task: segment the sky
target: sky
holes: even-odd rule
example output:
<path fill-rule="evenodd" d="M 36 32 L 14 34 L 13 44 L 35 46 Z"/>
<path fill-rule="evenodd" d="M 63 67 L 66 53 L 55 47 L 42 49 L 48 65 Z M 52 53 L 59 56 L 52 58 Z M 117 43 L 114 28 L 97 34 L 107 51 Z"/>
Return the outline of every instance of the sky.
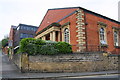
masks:
<path fill-rule="evenodd" d="M 110 18 L 118 21 L 118 4 L 119 0 L 0 0 L 0 39 L 1 41 L 4 37 L 5 36 L 9 35 L 11 25 L 19 26 L 18 25 L 20 24 L 18 23 L 26 24 L 30 25 L 39 26 L 48 9 L 55 8 L 73 7 L 82 7 L 91 11 L 101 14 Z"/>

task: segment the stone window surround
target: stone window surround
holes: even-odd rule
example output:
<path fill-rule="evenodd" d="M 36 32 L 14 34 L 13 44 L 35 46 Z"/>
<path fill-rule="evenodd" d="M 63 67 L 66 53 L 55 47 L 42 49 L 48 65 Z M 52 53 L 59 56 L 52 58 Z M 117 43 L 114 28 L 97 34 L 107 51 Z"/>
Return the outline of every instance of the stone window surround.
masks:
<path fill-rule="evenodd" d="M 65 41 L 64 37 L 64 35 L 65 37 L 64 32 L 66 28 L 69 30 L 69 44 L 70 42 L 70 25 L 69 24 L 67 25 L 61 28 L 63 29 L 61 29 L 62 35 L 62 41 L 64 42 Z"/>
<path fill-rule="evenodd" d="M 117 31 L 118 33 L 118 46 L 117 46 L 114 44 L 115 47 L 117 47 L 120 46 L 120 36 L 119 38 L 120 32 L 120 28 L 114 27 L 113 28 L 113 41 L 115 37 L 114 36 L 114 32 Z M 115 41 L 114 42 L 115 44 Z"/>
<path fill-rule="evenodd" d="M 69 44 L 69 29 L 67 27 L 64 31 L 64 36 L 65 42 L 68 42 Z"/>
<path fill-rule="evenodd" d="M 104 37 L 106 44 L 102 44 L 100 43 L 101 46 L 107 46 L 108 42 L 107 44 L 107 31 L 106 30 L 107 24 L 106 24 L 103 22 L 98 21 L 98 25 L 99 37 L 99 43 L 100 41 L 100 29 L 103 28 L 104 30 Z"/>

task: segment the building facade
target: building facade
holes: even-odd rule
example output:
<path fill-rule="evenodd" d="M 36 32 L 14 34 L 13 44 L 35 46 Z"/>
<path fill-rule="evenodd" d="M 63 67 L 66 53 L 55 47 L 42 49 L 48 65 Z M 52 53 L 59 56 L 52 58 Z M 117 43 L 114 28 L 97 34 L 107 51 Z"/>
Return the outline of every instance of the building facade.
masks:
<path fill-rule="evenodd" d="M 14 26 L 12 25 L 10 29 L 9 38 L 9 42 L 8 40 L 9 46 L 10 47 L 11 47 L 15 44 L 13 43 L 14 41 L 14 35 L 16 30 L 16 26 Z"/>
<path fill-rule="evenodd" d="M 104 16 L 94 12 L 88 10 L 80 7 L 71 7 L 73 8 L 68 8 L 50 9 L 48 10 L 38 29 L 36 33 L 38 35 L 34 38 L 40 38 L 44 40 L 61 41 L 63 41 L 71 44 L 74 52 L 88 52 L 93 51 L 91 52 L 102 51 L 107 52 L 115 54 L 120 54 L 120 22 L 117 21 Z"/>
<path fill-rule="evenodd" d="M 11 46 L 15 47 L 19 45 L 20 40 L 24 38 L 31 38 L 29 37 L 33 38 L 35 35 L 36 30 L 37 32 L 38 27 L 30 25 L 22 24 L 17 25 L 19 26 L 11 26 L 11 28 L 9 36 L 9 42 L 10 46 Z"/>

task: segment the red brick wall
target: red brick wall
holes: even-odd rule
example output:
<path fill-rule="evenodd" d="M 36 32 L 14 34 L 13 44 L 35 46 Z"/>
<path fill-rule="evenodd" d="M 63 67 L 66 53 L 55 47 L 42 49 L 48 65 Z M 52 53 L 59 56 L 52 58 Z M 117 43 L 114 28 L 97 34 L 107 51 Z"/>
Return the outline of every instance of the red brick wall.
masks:
<path fill-rule="evenodd" d="M 9 40 L 13 40 L 13 28 L 11 28 L 10 31 L 9 36 Z"/>
<path fill-rule="evenodd" d="M 85 13 L 87 25 L 86 26 L 86 31 L 87 35 L 86 33 L 87 39 L 87 44 L 88 50 L 92 48 L 90 47 L 93 46 L 93 48 L 100 48 L 98 47 L 100 43 L 99 42 L 99 32 L 97 23 L 98 21 L 103 22 L 107 24 L 106 30 L 107 34 L 107 38 L 108 48 L 107 46 L 106 51 L 111 52 L 114 54 L 120 54 L 120 49 L 114 47 L 113 32 L 112 26 L 113 28 L 113 26 L 118 27 L 120 28 L 117 23 L 109 21 L 109 20 L 101 18 L 97 16 L 93 15 L 89 13 Z M 70 43 L 72 46 L 73 51 L 77 51 L 78 46 L 77 48 L 78 41 L 77 43 L 76 39 L 77 40 L 76 34 L 77 35 L 76 29 L 77 31 L 76 24 L 77 26 L 76 21 L 77 21 L 76 17 L 76 14 L 74 14 L 66 18 L 60 22 L 58 22 L 62 25 L 65 23 L 70 22 Z"/>
<path fill-rule="evenodd" d="M 13 41 L 14 39 L 14 29 L 11 27 L 9 35 L 9 40 Z"/>
<path fill-rule="evenodd" d="M 107 24 L 106 30 L 107 34 L 107 40 L 108 46 L 107 51 L 110 52 L 117 54 L 120 54 L 120 49 L 115 48 L 114 45 L 114 43 L 113 36 L 114 38 L 113 33 L 113 29 L 112 28 L 113 26 L 118 27 L 120 28 L 120 26 L 118 26 L 118 24 L 114 22 L 101 18 L 97 16 L 93 15 L 89 13 L 85 13 L 86 15 L 86 21 L 88 24 L 87 26 L 86 24 L 87 34 L 87 44 L 90 45 L 99 45 L 99 35 L 97 23 L 98 21 L 103 22 Z"/>
<path fill-rule="evenodd" d="M 68 22 L 70 22 L 70 43 L 72 46 L 73 51 L 76 51 L 77 49 L 76 45 L 79 44 L 75 41 L 77 40 L 76 34 L 77 35 L 76 29 L 77 30 L 76 26 L 76 22 L 77 18 L 76 20 L 76 14 L 75 13 L 70 16 L 61 21 L 60 24 L 62 25 Z"/>
<path fill-rule="evenodd" d="M 119 27 L 120 29 L 120 25 L 118 26 L 118 24 L 109 20 L 105 19 L 102 18 L 92 14 L 85 12 L 84 11 L 85 15 L 85 21 L 87 24 L 86 26 L 85 24 L 86 30 L 86 40 L 87 50 L 91 49 L 91 46 L 93 46 L 93 48 L 98 48 L 99 44 L 100 46 L 99 40 L 99 36 L 98 23 L 97 25 L 98 21 L 103 22 L 106 24 L 107 24 L 106 31 L 107 35 L 106 33 L 107 37 L 107 42 L 108 46 L 105 50 L 109 52 L 115 53 L 116 54 L 120 54 L 120 49 L 114 47 L 114 43 L 113 36 L 114 38 L 113 34 L 113 30 L 112 27 L 115 26 L 115 27 Z M 76 20 L 77 22 L 76 16 L 77 16 L 75 13 L 70 16 L 66 18 L 59 22 L 61 25 L 66 24 L 64 23 L 70 22 L 70 43 L 72 46 L 73 51 L 77 51 L 78 47 L 77 48 L 78 43 L 79 42 L 75 41 L 79 39 L 75 36 L 79 33 L 75 32 L 77 31 L 76 24 L 77 26 Z M 64 13 L 62 12 L 60 15 L 61 15 Z M 57 14 L 56 16 L 58 16 Z M 62 32 L 61 33 L 62 35 Z"/>

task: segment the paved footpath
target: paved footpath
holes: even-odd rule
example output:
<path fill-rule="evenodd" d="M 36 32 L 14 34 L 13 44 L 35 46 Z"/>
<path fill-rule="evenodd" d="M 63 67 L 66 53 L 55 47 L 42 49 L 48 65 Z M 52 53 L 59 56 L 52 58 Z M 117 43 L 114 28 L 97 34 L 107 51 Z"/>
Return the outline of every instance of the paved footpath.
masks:
<path fill-rule="evenodd" d="M 21 78 L 24 79 L 22 78 L 27 79 L 29 78 L 30 79 L 34 78 L 32 79 L 36 79 L 37 78 L 38 79 L 39 78 L 43 79 L 41 78 L 54 78 L 65 77 L 80 76 L 85 76 L 90 75 L 88 76 L 92 75 L 96 75 L 107 74 L 116 74 L 117 73 L 118 75 L 118 71 L 110 71 L 96 72 L 90 72 L 76 73 L 21 73 L 14 63 L 10 62 L 7 56 L 8 55 L 0 55 L 0 59 L 2 56 L 2 62 L 0 62 L 0 66 L 2 63 L 2 70 L 1 69 L 0 72 L 2 71 L 2 75 L 1 74 L 2 79 L 13 79 L 17 78 L 17 79 Z"/>

